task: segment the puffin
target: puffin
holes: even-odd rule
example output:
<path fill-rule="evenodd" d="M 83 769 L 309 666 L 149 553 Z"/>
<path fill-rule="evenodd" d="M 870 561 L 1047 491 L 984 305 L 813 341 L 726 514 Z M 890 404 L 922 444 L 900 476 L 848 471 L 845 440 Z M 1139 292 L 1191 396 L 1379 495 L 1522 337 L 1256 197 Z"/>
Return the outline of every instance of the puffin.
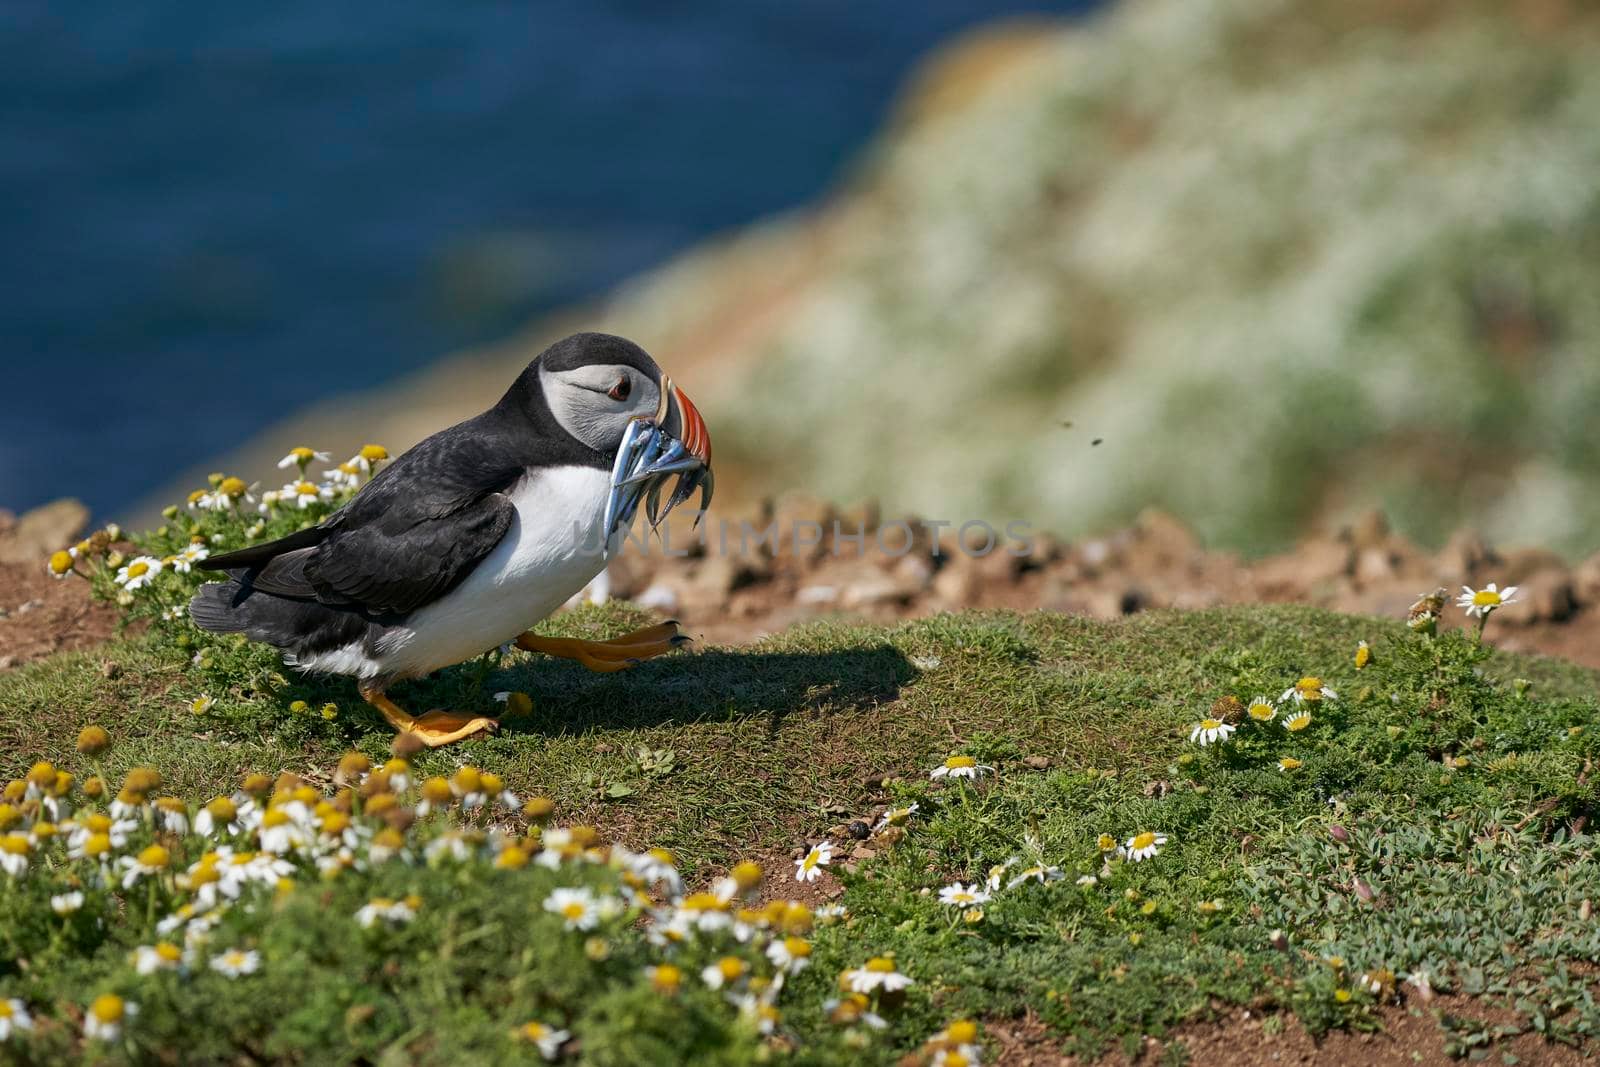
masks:
<path fill-rule="evenodd" d="M 540 637 L 528 631 L 595 578 L 626 537 L 642 501 L 652 526 L 699 487 L 702 516 L 712 495 L 710 432 L 696 407 L 640 346 L 621 337 L 589 331 L 564 338 L 534 357 L 494 407 L 423 439 L 374 476 L 349 502 L 318 524 L 276 540 L 208 558 L 198 565 L 227 574 L 225 580 L 202 585 L 189 604 L 192 622 L 211 633 L 238 633 L 280 649 L 286 663 L 304 672 L 353 677 L 361 696 L 399 730 L 432 748 L 496 729 L 491 717 L 444 710 L 412 716 L 387 696 L 388 689 L 507 644 L 575 661 L 596 672 L 618 671 L 680 647 L 689 640 L 672 620 L 607 642 Z M 666 510 L 658 512 L 661 490 L 676 478 Z"/>

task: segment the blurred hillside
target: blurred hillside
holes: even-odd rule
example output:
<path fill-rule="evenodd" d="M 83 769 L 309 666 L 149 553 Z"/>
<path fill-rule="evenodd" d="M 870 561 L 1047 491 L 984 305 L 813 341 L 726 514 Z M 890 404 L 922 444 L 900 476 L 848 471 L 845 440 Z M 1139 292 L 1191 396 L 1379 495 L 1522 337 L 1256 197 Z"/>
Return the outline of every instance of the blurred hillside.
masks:
<path fill-rule="evenodd" d="M 1212 543 L 1260 553 L 1375 506 L 1386 510 L 1399 530 L 1428 545 L 1465 523 L 1502 542 L 1539 543 L 1576 556 L 1600 544 L 1600 132 L 1600 9 L 1573 0 L 1141 0 L 1077 27 L 1013 24 L 970 38 L 931 60 L 858 174 L 825 205 L 718 241 L 624 288 L 605 310 L 544 324 L 517 342 L 442 364 L 395 391 L 288 425 L 225 465 L 256 477 L 292 442 L 348 449 L 368 438 L 398 447 L 491 401 L 544 340 L 574 325 L 612 329 L 644 342 L 690 391 L 714 428 L 721 502 L 797 487 L 840 501 L 876 495 L 887 509 L 952 519 L 1026 520 L 1069 536 L 1122 524 L 1149 505 L 1177 514 Z"/>

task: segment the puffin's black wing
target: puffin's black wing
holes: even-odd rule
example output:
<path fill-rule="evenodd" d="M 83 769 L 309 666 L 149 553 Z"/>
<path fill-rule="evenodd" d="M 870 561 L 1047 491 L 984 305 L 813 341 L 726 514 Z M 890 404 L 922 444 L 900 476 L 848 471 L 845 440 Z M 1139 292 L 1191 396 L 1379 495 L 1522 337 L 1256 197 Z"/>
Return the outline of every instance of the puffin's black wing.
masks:
<path fill-rule="evenodd" d="M 203 567 L 231 572 L 246 596 L 253 591 L 357 610 L 371 618 L 397 618 L 443 596 L 461 582 L 501 542 L 516 512 L 505 492 L 525 470 L 492 438 L 463 424 L 433 436 L 406 453 L 363 488 L 352 501 L 317 527 L 262 545 L 207 559 Z"/>

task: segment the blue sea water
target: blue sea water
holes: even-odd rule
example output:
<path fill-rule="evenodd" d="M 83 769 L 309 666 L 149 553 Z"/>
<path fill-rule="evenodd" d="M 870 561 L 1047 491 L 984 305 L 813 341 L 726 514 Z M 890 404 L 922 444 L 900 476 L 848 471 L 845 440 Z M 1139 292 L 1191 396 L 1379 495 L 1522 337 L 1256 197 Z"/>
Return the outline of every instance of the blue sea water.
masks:
<path fill-rule="evenodd" d="M 920 55 L 958 30 L 1005 14 L 1081 12 L 1094 0 L 923 0 L 905 5 L 854 0 L 532 3 L 497 0 L 192 4 L 169 0 L 8 0 L 0 12 L 0 507 L 19 509 L 71 493 L 108 519 L 189 462 L 226 449 L 307 402 L 394 378 L 458 347 L 495 338 L 561 302 L 593 295 L 707 235 L 804 201 L 826 189 L 880 124 L 895 91 Z"/>

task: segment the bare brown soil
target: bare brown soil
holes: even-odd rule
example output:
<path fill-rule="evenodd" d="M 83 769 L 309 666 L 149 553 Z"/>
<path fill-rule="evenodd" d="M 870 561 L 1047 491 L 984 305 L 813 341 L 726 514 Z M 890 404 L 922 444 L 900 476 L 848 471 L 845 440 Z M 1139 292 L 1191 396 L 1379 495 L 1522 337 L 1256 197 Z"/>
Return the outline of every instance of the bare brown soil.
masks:
<path fill-rule="evenodd" d="M 1108 1067 L 1152 1067 L 1177 1061 L 1201 1067 L 1446 1067 L 1469 1061 L 1446 1054 L 1446 1034 L 1438 1019 L 1443 1014 L 1526 1030 L 1525 1021 L 1503 1007 L 1481 1000 L 1454 995 L 1387 1006 L 1379 1011 L 1381 1029 L 1376 1032 L 1333 1031 L 1318 1039 L 1307 1033 L 1293 1017 L 1236 1010 L 1217 1020 L 1187 1025 L 1161 1039 L 1147 1038 L 1132 1058 L 1119 1049 L 1094 1062 L 1062 1054 L 1053 1036 L 1038 1018 L 990 1020 L 984 1028 L 997 1047 L 995 1063 L 1007 1067 L 1075 1067 L 1092 1062 Z M 1580 1051 L 1547 1041 L 1529 1031 L 1495 1041 L 1484 1062 L 1560 1067 L 1590 1062 Z M 1180 1042 L 1188 1059 L 1168 1059 Z"/>
<path fill-rule="evenodd" d="M 959 550 L 954 537 L 921 538 L 909 554 L 878 551 L 871 532 L 879 523 L 871 504 L 843 510 L 806 498 L 788 497 L 745 519 L 752 529 L 812 524 L 828 532 L 837 520 L 845 537 L 797 547 L 791 539 L 740 553 L 736 535 L 724 555 L 714 533 L 705 547 L 693 542 L 685 526 L 674 526 L 667 542 L 685 556 L 666 557 L 657 543 L 645 554 L 630 549 L 612 566 L 612 594 L 641 600 L 679 618 L 700 641 L 741 644 L 807 619 L 842 616 L 883 622 L 965 608 L 1058 611 L 1109 619 L 1150 609 L 1198 609 L 1238 603 L 1306 603 L 1354 614 L 1401 618 L 1420 594 L 1442 587 L 1453 597 L 1466 585 L 1520 585 L 1516 600 L 1497 614 L 1491 640 L 1503 649 L 1557 656 L 1600 669 L 1600 555 L 1575 567 L 1541 549 L 1499 550 L 1465 531 L 1436 552 L 1426 552 L 1390 531 L 1382 515 L 1372 514 L 1344 529 L 1308 538 L 1288 553 L 1253 561 L 1205 548 L 1188 528 L 1164 513 L 1148 512 L 1128 529 L 1070 544 L 1042 534 L 1031 539 L 1025 557 L 998 549 L 980 558 Z M 1441 621 L 1446 628 L 1466 621 L 1452 601 Z M 848 535 L 866 529 L 865 553 Z"/>

